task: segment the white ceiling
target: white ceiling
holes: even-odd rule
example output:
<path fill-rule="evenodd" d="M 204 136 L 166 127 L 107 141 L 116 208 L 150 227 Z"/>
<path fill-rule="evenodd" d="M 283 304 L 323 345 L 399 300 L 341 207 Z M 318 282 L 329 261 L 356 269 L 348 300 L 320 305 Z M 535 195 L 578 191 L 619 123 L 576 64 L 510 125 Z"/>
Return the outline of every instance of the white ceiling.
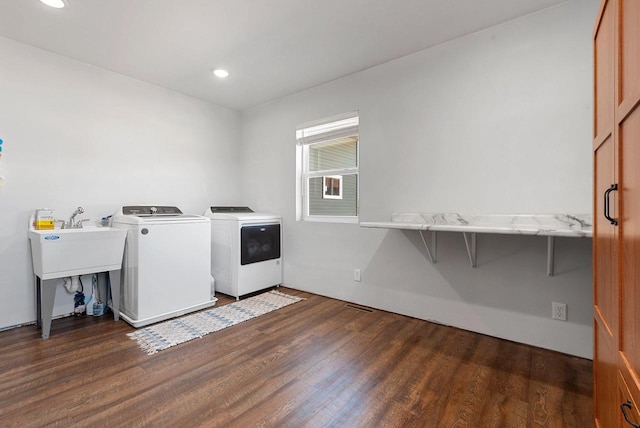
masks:
<path fill-rule="evenodd" d="M 562 3 L 567 0 L 83 0 L 67 0 L 68 8 L 52 9 L 35 0 L 0 0 L 0 35 L 93 65 L 230 108 L 243 109 L 324 83 L 506 21 Z M 225 81 L 210 75 L 214 67 L 225 67 L 231 74 Z"/>

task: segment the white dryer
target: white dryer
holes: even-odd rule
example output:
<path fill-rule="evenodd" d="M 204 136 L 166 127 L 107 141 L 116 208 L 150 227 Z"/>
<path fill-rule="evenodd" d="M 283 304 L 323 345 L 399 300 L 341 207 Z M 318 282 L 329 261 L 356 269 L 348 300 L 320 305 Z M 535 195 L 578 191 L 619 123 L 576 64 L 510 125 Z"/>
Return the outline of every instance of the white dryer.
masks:
<path fill-rule="evenodd" d="M 216 303 L 211 285 L 210 268 L 210 249 L 211 222 L 207 217 L 183 214 L 176 206 L 124 206 L 112 217 L 112 227 L 128 229 L 122 270 L 123 274 L 120 313 L 123 319 L 135 327 L 140 327 L 212 306 Z"/>
<path fill-rule="evenodd" d="M 211 262 L 212 274 L 215 279 L 215 288 L 219 292 L 238 298 L 241 296 L 282 284 L 282 257 L 281 253 L 282 227 L 282 218 L 278 214 L 253 212 L 249 207 L 221 207 L 213 206 L 206 209 L 205 216 L 211 218 Z"/>

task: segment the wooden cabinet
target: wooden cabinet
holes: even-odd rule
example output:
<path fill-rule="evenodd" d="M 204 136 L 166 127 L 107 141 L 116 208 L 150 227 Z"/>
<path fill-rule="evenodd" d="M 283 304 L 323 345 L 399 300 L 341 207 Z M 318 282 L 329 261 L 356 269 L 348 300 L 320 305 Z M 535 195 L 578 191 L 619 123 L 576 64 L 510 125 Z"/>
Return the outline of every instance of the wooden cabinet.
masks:
<path fill-rule="evenodd" d="M 635 404 L 640 402 L 640 0 L 603 0 L 594 31 L 594 249 L 594 413 L 596 426 L 603 428 L 640 426 L 639 411 Z"/>

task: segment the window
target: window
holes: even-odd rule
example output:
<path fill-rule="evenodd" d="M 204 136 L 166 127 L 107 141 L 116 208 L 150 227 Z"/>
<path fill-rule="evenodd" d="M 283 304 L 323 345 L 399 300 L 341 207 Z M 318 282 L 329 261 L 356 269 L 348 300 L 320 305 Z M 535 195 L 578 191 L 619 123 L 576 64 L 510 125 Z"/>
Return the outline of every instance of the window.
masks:
<path fill-rule="evenodd" d="M 359 118 L 357 112 L 354 112 L 321 120 L 299 126 L 296 133 L 297 141 L 297 219 L 302 220 L 313 221 L 358 222 L 358 198 L 359 139 L 358 134 Z"/>
<path fill-rule="evenodd" d="M 323 194 L 323 198 L 330 199 L 342 199 L 342 176 L 323 176 L 324 185 Z"/>

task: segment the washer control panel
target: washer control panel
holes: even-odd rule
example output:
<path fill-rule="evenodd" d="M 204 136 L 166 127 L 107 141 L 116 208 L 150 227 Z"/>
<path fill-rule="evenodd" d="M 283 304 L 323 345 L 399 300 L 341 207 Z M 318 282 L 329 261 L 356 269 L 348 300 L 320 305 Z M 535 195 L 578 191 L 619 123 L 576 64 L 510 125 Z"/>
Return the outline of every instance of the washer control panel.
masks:
<path fill-rule="evenodd" d="M 172 216 L 179 215 L 183 214 L 181 210 L 177 207 L 173 206 L 122 206 L 122 213 L 125 215 L 133 215 L 142 217 L 153 216 Z"/>

